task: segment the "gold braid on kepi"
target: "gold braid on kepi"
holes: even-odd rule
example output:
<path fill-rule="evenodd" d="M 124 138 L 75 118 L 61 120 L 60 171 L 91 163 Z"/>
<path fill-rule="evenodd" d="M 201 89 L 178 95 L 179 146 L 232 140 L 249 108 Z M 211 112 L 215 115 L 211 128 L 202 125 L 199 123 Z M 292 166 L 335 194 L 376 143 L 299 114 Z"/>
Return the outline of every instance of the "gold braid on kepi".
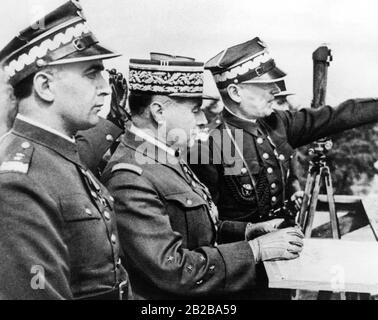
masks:
<path fill-rule="evenodd" d="M 203 94 L 203 84 L 204 62 L 196 62 L 193 58 L 177 56 L 173 56 L 168 54 L 158 53 L 151 53 L 151 60 L 141 59 L 131 59 L 129 66 L 129 84 L 130 92 L 145 94 L 153 94 L 166 95 L 172 97 L 214 99 Z"/>

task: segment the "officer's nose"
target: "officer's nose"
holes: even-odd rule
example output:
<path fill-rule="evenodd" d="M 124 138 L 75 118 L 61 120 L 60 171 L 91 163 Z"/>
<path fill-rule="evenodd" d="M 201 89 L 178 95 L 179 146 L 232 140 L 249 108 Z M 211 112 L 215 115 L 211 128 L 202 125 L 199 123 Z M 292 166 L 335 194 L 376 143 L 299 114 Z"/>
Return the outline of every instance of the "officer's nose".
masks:
<path fill-rule="evenodd" d="M 204 112 L 201 110 L 197 112 L 195 117 L 196 119 L 196 125 L 200 127 L 206 125 L 208 122 Z"/>
<path fill-rule="evenodd" d="M 106 96 L 111 94 L 111 90 L 110 86 L 103 76 L 104 75 L 100 75 L 100 77 L 97 88 L 98 92 L 98 95 L 102 96 Z"/>

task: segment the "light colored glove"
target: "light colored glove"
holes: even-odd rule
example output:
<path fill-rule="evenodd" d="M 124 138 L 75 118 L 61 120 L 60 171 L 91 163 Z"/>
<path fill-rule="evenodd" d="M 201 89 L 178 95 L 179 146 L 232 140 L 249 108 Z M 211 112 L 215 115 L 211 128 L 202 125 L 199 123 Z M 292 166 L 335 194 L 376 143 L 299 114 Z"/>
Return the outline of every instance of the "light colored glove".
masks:
<path fill-rule="evenodd" d="M 254 239 L 265 234 L 275 231 L 280 228 L 284 221 L 284 219 L 276 218 L 278 219 L 273 219 L 268 221 L 256 223 L 255 224 L 249 223 L 247 224 L 245 232 L 245 237 L 247 241 L 250 240 Z"/>
<path fill-rule="evenodd" d="M 262 261 L 288 260 L 297 258 L 302 250 L 303 244 L 303 240 L 304 236 L 301 230 L 297 227 L 291 227 L 266 234 L 253 240 L 249 241 L 251 247 L 255 258 L 256 263 Z"/>
<path fill-rule="evenodd" d="M 295 207 L 298 211 L 301 209 L 302 204 L 304 195 L 304 191 L 300 190 L 298 191 L 296 191 L 290 198 L 290 200 L 294 203 Z"/>

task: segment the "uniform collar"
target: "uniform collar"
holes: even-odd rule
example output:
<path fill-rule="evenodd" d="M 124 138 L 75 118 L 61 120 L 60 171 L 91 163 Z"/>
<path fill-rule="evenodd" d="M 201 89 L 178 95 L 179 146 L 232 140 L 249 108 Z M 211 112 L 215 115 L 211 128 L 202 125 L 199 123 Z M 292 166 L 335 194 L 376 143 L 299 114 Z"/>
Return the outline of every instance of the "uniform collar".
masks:
<path fill-rule="evenodd" d="M 56 152 L 66 159 L 79 165 L 81 165 L 76 143 L 73 139 L 66 139 L 69 137 L 63 137 L 61 133 L 59 135 L 36 124 L 29 121 L 23 121 L 24 117 L 17 116 L 13 126 L 12 133 L 19 136 L 36 143 L 44 146 Z"/>
<path fill-rule="evenodd" d="M 238 116 L 231 112 L 229 109 L 225 108 L 223 112 L 223 117 L 225 121 L 235 127 L 242 129 L 255 136 L 260 136 L 262 133 L 259 125 L 259 121 L 254 121 L 245 119 Z"/>
<path fill-rule="evenodd" d="M 34 120 L 20 114 L 17 114 L 16 118 L 40 128 L 45 129 L 43 130 L 48 131 L 65 139 L 73 143 L 75 143 L 75 139 L 63 134 L 56 130 L 46 125 Z"/>

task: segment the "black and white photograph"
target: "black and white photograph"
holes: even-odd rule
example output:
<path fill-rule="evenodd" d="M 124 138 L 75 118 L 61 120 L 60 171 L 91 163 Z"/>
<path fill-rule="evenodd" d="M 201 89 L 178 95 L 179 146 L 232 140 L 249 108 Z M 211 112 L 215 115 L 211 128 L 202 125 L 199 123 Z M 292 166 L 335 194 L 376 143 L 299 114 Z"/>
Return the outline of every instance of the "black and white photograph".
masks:
<path fill-rule="evenodd" d="M 241 310 L 248 300 L 377 300 L 378 294 L 378 2 L 373 0 L 175 0 L 6 0 L 1 2 L 0 55 L 0 300 L 129 300 L 123 304 L 134 306 L 135 319 L 187 319 L 205 315 L 241 319 Z"/>

